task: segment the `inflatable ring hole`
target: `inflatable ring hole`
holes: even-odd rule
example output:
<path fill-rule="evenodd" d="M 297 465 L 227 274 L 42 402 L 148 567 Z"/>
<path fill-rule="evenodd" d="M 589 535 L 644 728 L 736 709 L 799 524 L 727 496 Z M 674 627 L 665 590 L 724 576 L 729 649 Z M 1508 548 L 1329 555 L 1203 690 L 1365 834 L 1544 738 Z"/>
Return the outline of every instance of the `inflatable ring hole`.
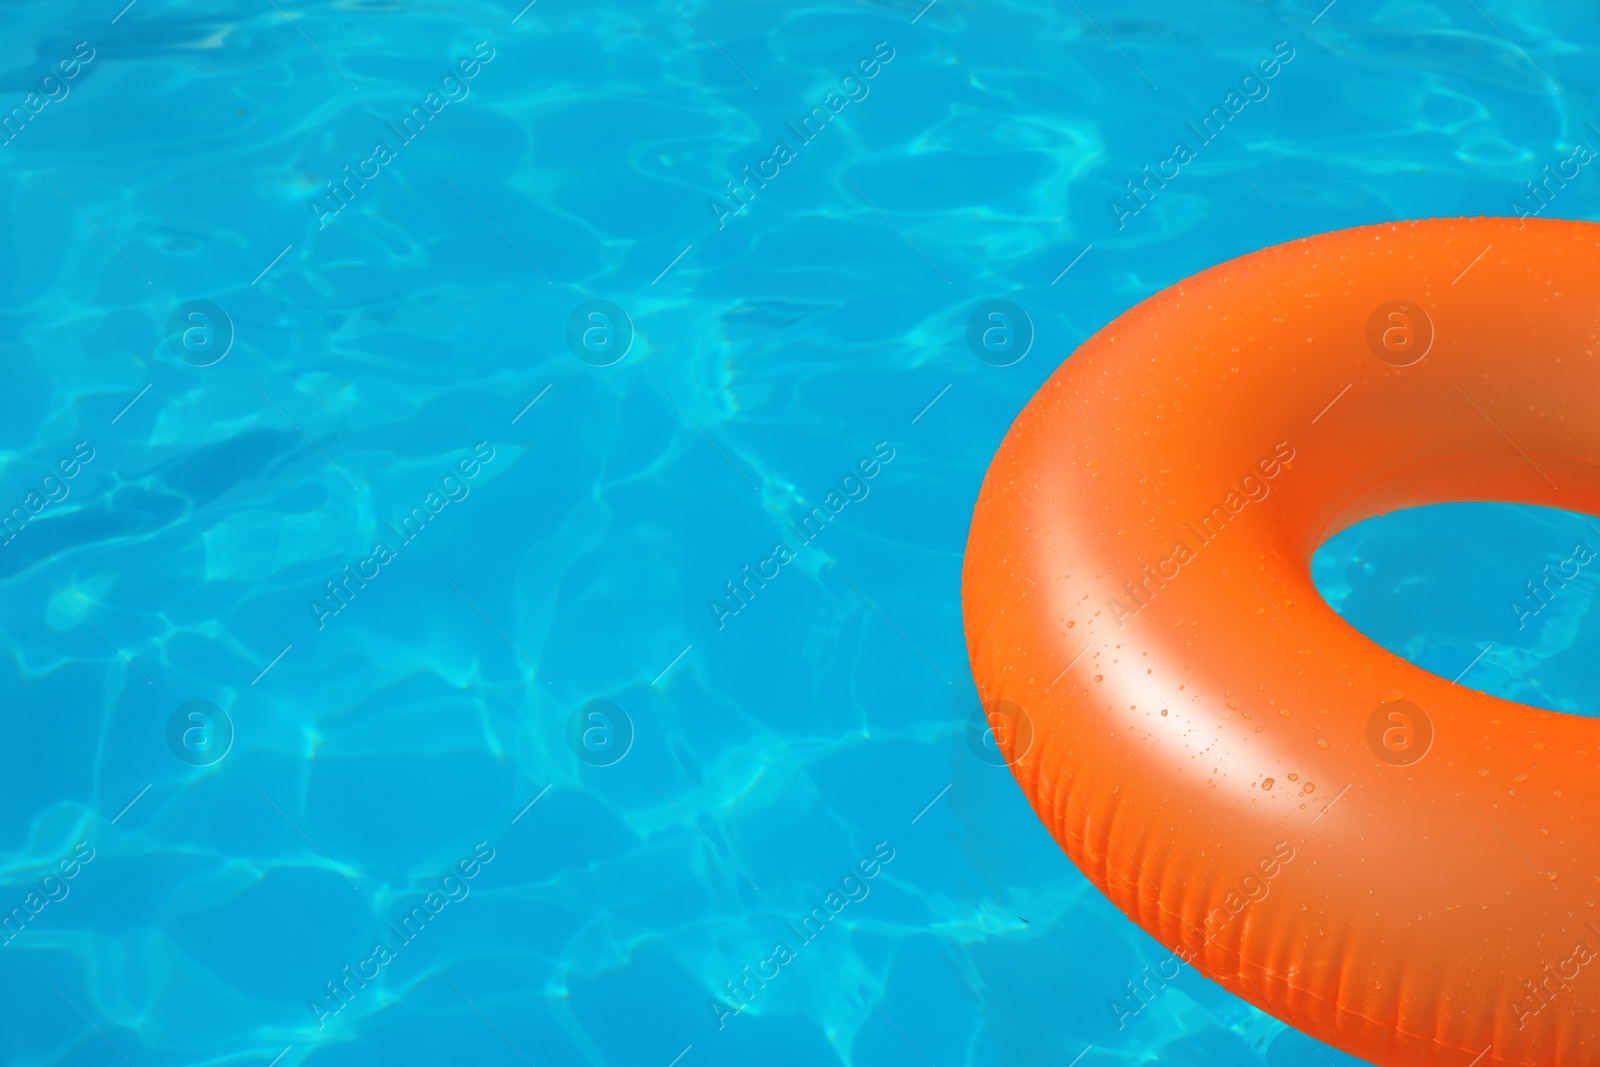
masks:
<path fill-rule="evenodd" d="M 1593 665 L 1600 651 L 1600 518 L 1554 508 L 1502 503 L 1446 503 L 1406 509 L 1358 522 L 1320 545 L 1312 558 L 1312 579 L 1323 600 L 1357 630 L 1388 651 L 1440 677 L 1499 698 L 1582 717 L 1600 717 L 1600 687 L 1594 683 Z"/>

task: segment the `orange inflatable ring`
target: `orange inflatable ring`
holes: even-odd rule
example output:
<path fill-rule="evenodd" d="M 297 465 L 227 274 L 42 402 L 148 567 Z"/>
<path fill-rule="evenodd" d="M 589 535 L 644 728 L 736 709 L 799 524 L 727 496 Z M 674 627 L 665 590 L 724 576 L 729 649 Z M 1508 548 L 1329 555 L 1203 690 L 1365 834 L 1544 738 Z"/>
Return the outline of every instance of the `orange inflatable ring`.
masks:
<path fill-rule="evenodd" d="M 963 606 L 972 671 L 1002 750 L 1038 816 L 1077 866 L 1129 917 L 1224 988 L 1311 1035 L 1383 1066 L 1487 1067 L 1600 1064 L 1600 722 L 1512 703 L 1452 684 L 1382 650 L 1336 615 L 1313 588 L 1308 561 L 1321 541 L 1368 516 L 1439 501 L 1514 501 L 1600 513 L 1600 225 L 1557 220 L 1455 219 L 1361 227 L 1269 248 L 1207 270 L 1143 302 L 1104 328 L 1056 370 L 1011 426 L 988 471 L 976 506 L 963 573 Z"/>

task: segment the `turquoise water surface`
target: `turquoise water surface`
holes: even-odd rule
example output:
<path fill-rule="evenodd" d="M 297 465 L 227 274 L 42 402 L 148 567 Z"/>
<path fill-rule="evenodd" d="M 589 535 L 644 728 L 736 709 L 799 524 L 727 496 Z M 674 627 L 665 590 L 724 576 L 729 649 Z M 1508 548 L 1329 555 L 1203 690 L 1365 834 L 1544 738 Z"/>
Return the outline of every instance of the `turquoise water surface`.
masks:
<path fill-rule="evenodd" d="M 1186 971 L 1141 1002 L 1127 988 L 1169 955 L 1105 901 L 1053 844 L 974 722 L 958 595 L 967 524 L 986 464 L 1017 411 L 1076 344 L 1135 302 L 1213 263 L 1308 233 L 1393 219 L 1470 214 L 1597 217 L 1600 187 L 1585 167 L 1546 204 L 1524 186 L 1600 145 L 1593 15 L 1581 6 L 1399 2 L 1151 4 L 865 0 L 835 3 L 332 0 L 217 3 L 11 0 L 0 9 L 0 502 L 13 516 L 0 538 L 0 703 L 8 729 L 0 833 L 0 1056 L 3 1065 L 469 1064 L 1070 1066 L 1354 1064 Z M 1600 535 L 1579 516 L 1483 503 L 1402 513 L 1347 530 L 1319 552 L 1315 575 L 1328 601 L 1389 649 L 1462 684 L 1581 715 L 1597 709 L 1589 569 L 1531 619 L 1509 608 L 1526 582 Z M 1017 329 L 1008 347 L 980 343 L 995 307 Z"/>

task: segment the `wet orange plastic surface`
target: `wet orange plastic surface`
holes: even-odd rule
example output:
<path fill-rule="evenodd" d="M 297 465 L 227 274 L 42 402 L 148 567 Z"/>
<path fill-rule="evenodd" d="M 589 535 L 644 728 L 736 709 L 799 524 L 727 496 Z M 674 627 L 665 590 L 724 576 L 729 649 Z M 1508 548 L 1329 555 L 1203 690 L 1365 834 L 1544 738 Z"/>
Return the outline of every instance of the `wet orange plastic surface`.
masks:
<path fill-rule="evenodd" d="M 1381 649 L 1334 614 L 1312 586 L 1308 562 L 1317 546 L 1345 526 L 1395 509 L 1443 501 L 1518 501 L 1600 514 L 1600 225 L 1554 220 L 1454 219 L 1365 227 L 1266 249 L 1205 271 L 1136 306 L 1093 337 L 1060 367 L 1016 419 L 989 468 L 973 519 L 962 580 L 971 664 L 985 708 L 1010 720 L 996 734 L 1037 814 L 1078 867 L 1127 915 L 1229 990 L 1310 1034 L 1380 1065 L 1600 1064 L 1600 722 L 1499 700 L 1434 676 Z"/>

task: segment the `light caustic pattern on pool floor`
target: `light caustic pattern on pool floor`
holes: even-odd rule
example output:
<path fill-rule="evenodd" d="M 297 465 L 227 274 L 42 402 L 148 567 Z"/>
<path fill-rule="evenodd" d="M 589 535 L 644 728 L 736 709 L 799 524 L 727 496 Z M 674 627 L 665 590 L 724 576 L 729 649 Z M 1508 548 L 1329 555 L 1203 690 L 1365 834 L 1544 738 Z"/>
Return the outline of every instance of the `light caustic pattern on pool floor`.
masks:
<path fill-rule="evenodd" d="M 966 526 L 985 465 L 1015 413 L 1075 344 L 1134 302 L 1210 264 L 1306 233 L 1392 218 L 1473 213 L 1587 216 L 1598 202 L 1577 144 L 1592 145 L 1593 34 L 1581 14 L 1416 3 L 1190 6 L 855 2 L 830 5 L 339 2 L 250 4 L 12 2 L 0 14 L 0 263 L 0 504 L 12 517 L 0 545 L 5 720 L 0 1060 L 7 1064 L 438 1063 L 1063 1065 L 1348 1063 L 1175 965 L 1085 882 L 1043 832 L 974 720 L 957 594 Z M 1587 534 L 1527 527 L 1483 533 L 1506 565 L 1448 572 L 1438 540 L 1338 541 L 1317 563 L 1329 597 L 1396 650 L 1443 674 L 1495 643 L 1463 681 L 1574 711 L 1593 707 L 1580 672 L 1587 570 L 1518 631 L 1506 602 Z M 1572 177 L 1529 199 L 1544 166 Z"/>

